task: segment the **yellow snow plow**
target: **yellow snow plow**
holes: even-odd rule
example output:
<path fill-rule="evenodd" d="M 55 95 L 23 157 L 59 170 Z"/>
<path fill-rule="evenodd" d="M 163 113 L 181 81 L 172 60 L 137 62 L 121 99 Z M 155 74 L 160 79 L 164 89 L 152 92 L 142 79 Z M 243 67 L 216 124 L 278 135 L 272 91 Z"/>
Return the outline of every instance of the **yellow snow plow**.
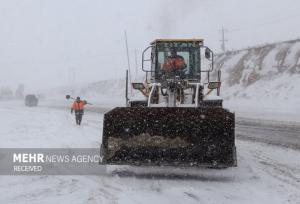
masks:
<path fill-rule="evenodd" d="M 212 81 L 213 65 L 213 52 L 207 47 L 203 45 L 203 40 L 197 39 L 184 40 L 160 39 L 153 42 L 143 53 L 143 64 L 142 69 L 146 74 L 144 83 L 131 83 L 132 87 L 142 93 L 144 100 L 131 100 L 128 96 L 128 79 L 126 83 L 126 97 L 127 107 L 118 107 L 105 114 L 103 125 L 103 133 L 101 149 L 102 164 L 149 166 L 200 166 L 216 168 L 232 167 L 237 166 L 235 140 L 235 115 L 222 107 L 222 101 L 220 97 L 221 75 L 220 71 L 214 74 L 216 79 Z M 149 71 L 145 67 L 147 61 L 150 65 Z M 149 53 L 149 58 L 144 57 Z M 214 93 L 215 97 L 209 97 Z"/>

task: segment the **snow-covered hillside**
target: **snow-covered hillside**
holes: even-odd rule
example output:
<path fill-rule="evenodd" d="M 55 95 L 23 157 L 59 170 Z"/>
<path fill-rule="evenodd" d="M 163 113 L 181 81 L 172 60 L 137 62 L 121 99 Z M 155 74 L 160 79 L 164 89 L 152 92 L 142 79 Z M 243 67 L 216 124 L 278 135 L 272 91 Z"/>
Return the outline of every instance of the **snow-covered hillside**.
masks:
<path fill-rule="evenodd" d="M 237 110 L 261 112 L 286 112 L 291 113 L 300 112 L 298 105 L 300 101 L 300 40 L 294 40 L 256 47 L 238 51 L 227 52 L 226 54 L 218 55 L 216 59 L 216 69 L 222 69 L 223 87 L 223 96 L 227 105 Z"/>
<path fill-rule="evenodd" d="M 265 98 L 274 97 L 278 99 L 300 98 L 300 93 L 297 85 L 300 79 L 300 40 L 295 40 L 276 44 L 272 44 L 238 51 L 228 52 L 226 54 L 218 55 L 216 62 L 217 69 L 221 69 L 223 72 L 223 79 L 226 90 L 225 96 L 229 98 L 236 97 L 248 98 L 267 97 Z"/>

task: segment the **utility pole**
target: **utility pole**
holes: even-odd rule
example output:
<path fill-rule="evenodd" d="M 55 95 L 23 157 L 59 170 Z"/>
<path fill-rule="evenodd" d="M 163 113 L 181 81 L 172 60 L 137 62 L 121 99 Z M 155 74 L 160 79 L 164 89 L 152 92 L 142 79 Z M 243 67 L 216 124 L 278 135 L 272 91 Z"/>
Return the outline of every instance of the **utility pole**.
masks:
<path fill-rule="evenodd" d="M 225 32 L 227 32 L 227 31 L 222 25 L 222 29 L 220 30 L 222 39 L 220 40 L 221 44 L 221 48 L 224 54 L 226 51 L 226 42 L 228 42 L 228 41 L 225 37 Z"/>

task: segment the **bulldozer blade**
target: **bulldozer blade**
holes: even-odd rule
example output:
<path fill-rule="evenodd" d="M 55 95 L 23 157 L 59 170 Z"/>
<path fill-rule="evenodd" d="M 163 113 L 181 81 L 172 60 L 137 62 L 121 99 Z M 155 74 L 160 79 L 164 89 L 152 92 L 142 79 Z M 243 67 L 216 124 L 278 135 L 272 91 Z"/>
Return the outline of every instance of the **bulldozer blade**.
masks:
<path fill-rule="evenodd" d="M 150 107 L 125 107 L 123 108 L 116 108 L 105 114 L 103 125 L 103 133 L 101 149 L 102 164 L 147 166 L 200 166 L 216 168 L 234 167 L 237 163 L 236 159 L 235 140 L 235 118 L 234 113 L 220 107 L 201 107 L 197 108 L 175 107 Z"/>

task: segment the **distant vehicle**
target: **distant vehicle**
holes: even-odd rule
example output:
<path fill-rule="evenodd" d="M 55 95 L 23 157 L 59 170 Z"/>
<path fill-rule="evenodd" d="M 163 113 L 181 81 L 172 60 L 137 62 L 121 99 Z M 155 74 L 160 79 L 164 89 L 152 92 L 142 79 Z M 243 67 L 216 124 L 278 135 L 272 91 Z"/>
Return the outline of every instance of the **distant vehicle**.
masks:
<path fill-rule="evenodd" d="M 25 105 L 29 107 L 33 107 L 38 105 L 38 98 L 33 94 L 28 94 L 30 95 L 26 95 L 25 100 Z"/>
<path fill-rule="evenodd" d="M 0 100 L 9 100 L 13 99 L 13 94 L 12 90 L 8 87 L 1 87 L 0 90 Z"/>

